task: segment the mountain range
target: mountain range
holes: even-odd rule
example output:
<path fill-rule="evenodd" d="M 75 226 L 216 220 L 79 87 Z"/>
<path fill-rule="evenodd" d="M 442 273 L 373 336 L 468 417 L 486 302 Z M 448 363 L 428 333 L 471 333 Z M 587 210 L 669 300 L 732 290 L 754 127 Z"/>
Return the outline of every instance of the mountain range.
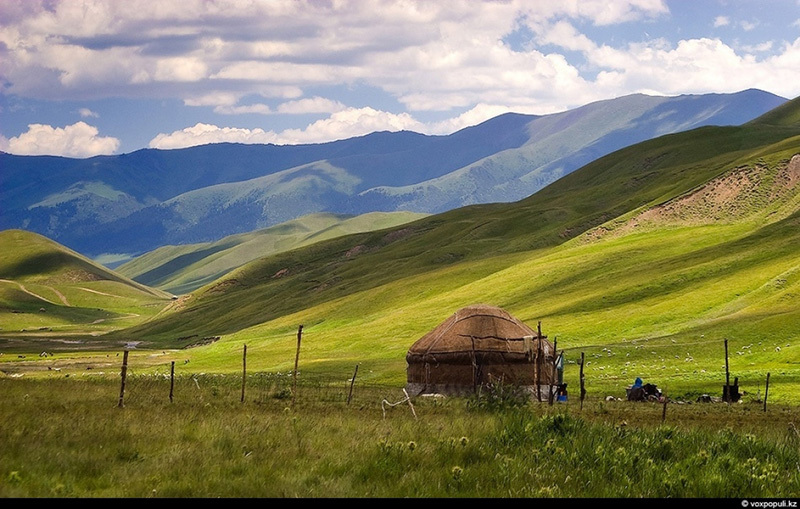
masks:
<path fill-rule="evenodd" d="M 126 154 L 78 159 L 48 156 L 22 156 L 0 153 L 0 229 L 23 229 L 38 233 L 92 258 L 115 253 L 122 261 L 166 245 L 213 242 L 227 236 L 269 227 L 313 213 L 323 212 L 353 216 L 376 211 L 443 212 L 472 204 L 513 202 L 529 196 L 588 163 L 621 148 L 659 136 L 709 125 L 740 125 L 786 102 L 784 98 L 758 90 L 748 90 L 737 93 L 657 97 L 638 94 L 597 102 L 565 112 L 540 116 L 509 113 L 443 137 L 407 132 L 377 132 L 361 137 L 313 145 L 260 145 L 216 144 L 173 150 L 146 149 Z"/>

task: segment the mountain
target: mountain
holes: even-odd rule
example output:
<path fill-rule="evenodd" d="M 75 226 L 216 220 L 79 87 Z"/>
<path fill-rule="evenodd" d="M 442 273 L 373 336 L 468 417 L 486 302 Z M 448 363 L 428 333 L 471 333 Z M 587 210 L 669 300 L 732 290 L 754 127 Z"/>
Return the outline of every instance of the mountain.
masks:
<path fill-rule="evenodd" d="M 522 146 L 504 150 L 437 178 L 407 186 L 383 186 L 363 192 L 364 197 L 379 195 L 397 208 L 430 212 L 440 212 L 468 204 L 515 201 L 528 196 L 574 170 L 612 151 L 649 139 L 706 125 L 738 125 L 751 115 L 755 117 L 781 104 L 753 89 L 731 96 L 713 94 L 696 96 L 654 97 L 638 94 L 595 103 L 563 113 L 539 118 L 527 124 L 529 138 Z M 746 108 L 737 112 L 739 106 Z"/>
<path fill-rule="evenodd" d="M 3 204 L 0 229 L 20 228 L 40 233 L 93 258 L 104 254 L 137 255 L 165 245 L 212 242 L 230 235 L 261 229 L 316 212 L 356 215 L 376 211 L 442 212 L 470 204 L 514 201 L 529 195 L 591 161 L 625 146 L 657 136 L 706 125 L 740 125 L 782 104 L 787 100 L 762 91 L 749 90 L 738 93 L 669 97 L 635 95 L 594 103 L 562 113 L 542 116 L 506 114 L 447 136 L 429 136 L 408 132 L 382 132 L 330 143 L 292 146 L 219 144 L 176 150 L 142 150 L 128 154 L 81 159 L 0 154 L 0 200 Z"/>
<path fill-rule="evenodd" d="M 407 212 L 374 212 L 356 216 L 339 215 L 326 213 L 312 214 L 261 230 L 229 236 L 215 242 L 177 246 L 163 246 L 116 267 L 116 272 L 144 284 L 177 294 L 185 294 L 219 278 L 236 268 L 260 257 L 287 251 L 324 240 L 349 234 L 388 228 L 413 221 L 427 215 Z"/>
<path fill-rule="evenodd" d="M 35 233 L 21 230 L 0 230 L 0 243 L 3 247 L 3 255 L 0 260 L 0 342 L 4 347 L 34 343 L 43 350 L 50 345 L 47 338 L 59 337 L 54 341 L 62 347 L 71 344 L 85 343 L 87 339 L 111 330 L 129 327 L 155 315 L 171 301 L 172 296 L 162 291 L 148 287 L 116 273 L 53 241 Z M 102 350 L 111 344 L 107 341 L 90 340 Z"/>

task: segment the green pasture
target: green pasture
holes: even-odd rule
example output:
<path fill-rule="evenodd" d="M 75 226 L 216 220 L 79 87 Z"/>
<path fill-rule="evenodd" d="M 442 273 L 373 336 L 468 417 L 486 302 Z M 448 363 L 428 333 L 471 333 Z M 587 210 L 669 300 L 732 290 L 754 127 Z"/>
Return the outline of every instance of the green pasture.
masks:
<path fill-rule="evenodd" d="M 234 372 L 240 369 L 243 346 L 248 345 L 248 365 L 259 371 L 282 372 L 291 371 L 296 353 L 298 325 L 302 325 L 301 373 L 338 373 L 345 379 L 359 363 L 364 379 L 401 386 L 405 380 L 405 353 L 412 343 L 462 306 L 480 302 L 500 306 L 532 326 L 541 320 L 543 330 L 565 353 L 569 386 L 577 387 L 577 363 L 583 351 L 587 360 L 585 372 L 593 390 L 624 397 L 624 388 L 638 376 L 664 387 L 675 395 L 718 394 L 724 381 L 724 339 L 728 340 L 730 370 L 746 391 L 755 394 L 764 383 L 767 371 L 772 373 L 773 397 L 780 401 L 796 401 L 798 396 L 799 327 L 797 235 L 771 237 L 771 244 L 750 241 L 752 231 L 740 225 L 689 227 L 678 230 L 648 232 L 590 244 L 578 242 L 524 256 L 519 254 L 474 262 L 413 277 L 306 309 L 223 337 L 212 345 L 180 352 L 191 359 L 191 371 Z M 796 228 L 796 219 L 788 219 L 785 228 Z M 731 246 L 738 244 L 750 246 L 731 252 Z"/>
<path fill-rule="evenodd" d="M 510 393 L 484 393 L 479 397 L 432 399 L 418 398 L 410 405 L 396 388 L 356 384 L 352 393 L 347 384 L 300 382 L 293 393 L 291 377 L 253 373 L 248 378 L 243 400 L 240 376 L 204 375 L 169 377 L 137 374 L 134 369 L 128 378 L 121 407 L 119 380 L 88 376 L 69 379 L 0 379 L 0 414 L 4 416 L 0 436 L 0 497 L 7 498 L 518 498 L 796 498 L 800 493 L 800 441 L 796 408 L 773 405 L 764 413 L 760 404 L 670 404 L 665 414 L 660 403 L 609 402 L 592 397 L 582 406 L 575 400 L 551 406 L 523 400 Z"/>

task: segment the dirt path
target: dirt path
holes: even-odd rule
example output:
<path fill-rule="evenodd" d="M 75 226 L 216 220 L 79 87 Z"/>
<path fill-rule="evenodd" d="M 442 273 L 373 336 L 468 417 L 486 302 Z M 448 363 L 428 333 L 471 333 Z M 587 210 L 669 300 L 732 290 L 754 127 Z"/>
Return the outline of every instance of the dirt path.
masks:
<path fill-rule="evenodd" d="M 79 287 L 79 289 L 89 292 L 106 296 L 113 297 L 118 297 L 120 296 L 106 293 L 91 289 L 83 287 Z"/>
<path fill-rule="evenodd" d="M 99 319 L 92 322 L 92 324 L 96 324 L 105 322 L 110 321 L 136 317 L 140 316 L 139 314 L 133 313 L 129 313 L 129 314 L 117 317 L 106 319 Z"/>
<path fill-rule="evenodd" d="M 55 288 L 51 287 L 46 287 L 48 288 L 54 292 L 59 298 L 65 306 L 71 307 L 70 303 L 67 301 L 66 297 L 57 290 Z"/>
<path fill-rule="evenodd" d="M 27 289 L 25 286 L 18 282 L 5 279 L 0 279 L 0 282 L 3 282 L 15 284 L 20 288 L 20 290 L 34 297 L 51 304 L 56 305 L 58 304 L 50 300 Z M 56 292 L 61 298 L 63 302 L 67 305 L 69 305 L 63 295 L 58 292 Z"/>

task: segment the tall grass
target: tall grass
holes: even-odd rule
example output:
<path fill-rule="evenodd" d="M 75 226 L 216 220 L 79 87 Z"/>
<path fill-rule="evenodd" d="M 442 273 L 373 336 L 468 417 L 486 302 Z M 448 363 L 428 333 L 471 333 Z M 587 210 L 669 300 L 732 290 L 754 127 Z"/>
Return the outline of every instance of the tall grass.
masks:
<path fill-rule="evenodd" d="M 182 376 L 176 380 L 173 403 L 169 401 L 169 380 L 163 376 L 132 376 L 127 383 L 123 407 L 119 407 L 119 380 L 103 377 L 88 379 L 0 379 L 0 497 L 183 497 L 426 497 L 790 497 L 800 495 L 800 435 L 795 427 L 796 409 L 772 406 L 766 414 L 751 405 L 670 405 L 665 424 L 661 422 L 662 405 L 588 400 L 580 411 L 577 401 L 553 405 L 494 399 L 488 405 L 476 398 L 415 398 L 412 411 L 397 388 L 355 386 L 351 401 L 347 384 L 301 383 L 293 399 L 290 376 L 258 373 L 248 376 L 245 401 L 241 402 L 241 377 L 231 376 Z"/>

